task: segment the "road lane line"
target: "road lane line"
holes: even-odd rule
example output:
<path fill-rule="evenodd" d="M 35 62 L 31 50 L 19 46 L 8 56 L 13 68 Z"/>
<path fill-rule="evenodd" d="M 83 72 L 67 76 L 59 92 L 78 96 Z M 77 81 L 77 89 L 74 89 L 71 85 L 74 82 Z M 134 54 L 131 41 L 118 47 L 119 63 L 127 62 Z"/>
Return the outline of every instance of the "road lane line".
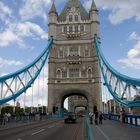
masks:
<path fill-rule="evenodd" d="M 76 140 L 79 132 L 80 128 L 81 125 L 79 124 L 78 123 L 75 127 L 72 137 L 72 139 L 70 140 Z"/>
<path fill-rule="evenodd" d="M 49 126 L 47 127 L 49 128 L 53 128 L 55 126 L 53 125 Z"/>
<path fill-rule="evenodd" d="M 22 140 L 22 138 L 18 138 L 17 140 Z"/>
<path fill-rule="evenodd" d="M 78 126 L 73 140 L 76 140 L 80 130 L 81 124 L 78 125 L 80 126 Z"/>
<path fill-rule="evenodd" d="M 102 134 L 107 140 L 112 140 L 100 129 L 97 125 L 96 127 Z"/>
<path fill-rule="evenodd" d="M 31 134 L 32 136 L 44 131 L 46 129 L 42 129 L 38 131 Z"/>
<path fill-rule="evenodd" d="M 60 123 L 58 122 L 53 124 L 49 126 L 48 127 L 48 128 L 52 128 L 60 125 Z"/>

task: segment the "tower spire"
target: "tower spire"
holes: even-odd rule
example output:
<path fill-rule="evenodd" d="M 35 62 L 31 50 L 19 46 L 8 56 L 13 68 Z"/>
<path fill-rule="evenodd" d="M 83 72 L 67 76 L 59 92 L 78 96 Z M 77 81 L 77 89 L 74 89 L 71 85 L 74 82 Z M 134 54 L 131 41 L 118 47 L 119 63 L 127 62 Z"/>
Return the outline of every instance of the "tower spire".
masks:
<path fill-rule="evenodd" d="M 55 5 L 55 0 L 51 0 L 53 1 L 52 4 L 51 8 L 49 13 L 56 13 L 57 15 L 57 11 Z"/>
<path fill-rule="evenodd" d="M 91 7 L 90 12 L 93 11 L 97 11 L 97 8 L 94 0 L 92 0 L 92 4 Z"/>

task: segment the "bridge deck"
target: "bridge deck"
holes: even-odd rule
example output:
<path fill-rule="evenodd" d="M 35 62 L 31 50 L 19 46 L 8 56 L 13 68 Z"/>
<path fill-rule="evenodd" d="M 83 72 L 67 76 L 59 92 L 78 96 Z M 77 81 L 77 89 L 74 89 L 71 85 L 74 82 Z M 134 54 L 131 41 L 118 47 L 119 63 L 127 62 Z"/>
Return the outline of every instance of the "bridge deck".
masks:
<path fill-rule="evenodd" d="M 105 120 L 102 125 L 94 125 L 93 123 L 93 136 L 94 140 L 140 140 L 140 127 L 131 126 L 126 124 L 123 124 L 119 122 L 107 120 Z"/>

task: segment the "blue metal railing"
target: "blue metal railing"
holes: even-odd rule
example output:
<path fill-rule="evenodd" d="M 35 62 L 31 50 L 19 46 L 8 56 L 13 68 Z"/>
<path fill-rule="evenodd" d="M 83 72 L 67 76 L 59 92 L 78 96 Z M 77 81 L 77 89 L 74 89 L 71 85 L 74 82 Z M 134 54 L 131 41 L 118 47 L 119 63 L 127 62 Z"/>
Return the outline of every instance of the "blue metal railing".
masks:
<path fill-rule="evenodd" d="M 116 87 L 118 83 L 117 82 L 119 81 L 126 84 L 126 89 L 125 88 L 123 90 L 124 94 L 126 90 L 127 88 L 128 91 L 130 87 L 130 86 L 137 89 L 138 91 L 140 88 L 140 79 L 132 78 L 129 77 L 122 74 L 118 72 L 108 63 L 103 54 L 100 48 L 97 36 L 95 34 L 94 38 L 94 42 L 96 47 L 98 59 L 99 59 L 99 66 L 100 66 L 104 81 L 105 81 L 105 85 L 106 85 L 109 91 L 116 101 L 122 104 L 130 107 L 139 106 L 140 106 L 140 100 L 129 100 L 125 98 L 121 97 L 120 96 L 116 91 L 116 89 L 113 89 L 113 87 L 109 81 L 112 81 L 111 76 L 115 79 L 117 79 L 115 85 L 116 83 Z M 111 74 L 109 75 L 112 75 L 108 78 L 103 68 L 105 67 L 106 68 L 106 72 L 107 71 Z"/>
<path fill-rule="evenodd" d="M 26 92 L 26 91 L 34 82 L 36 78 L 37 78 L 46 62 L 47 59 L 49 55 L 53 41 L 53 37 L 51 37 L 49 41 L 48 45 L 40 55 L 30 64 L 20 70 L 10 74 L 0 77 L 0 80 L 1 88 L 4 88 L 1 86 L 4 86 L 5 85 L 11 93 L 11 95 L 9 95 L 0 99 L 0 105 L 1 105 L 11 100 L 14 100 L 23 93 Z M 11 80 L 11 83 L 16 83 L 16 79 L 21 77 L 19 76 L 26 73 L 28 74 L 32 67 L 36 67 L 37 69 L 35 72 L 36 73 L 32 76 L 33 75 L 29 74 L 30 75 L 30 79 L 27 82 L 25 86 L 23 83 L 21 80 L 20 83 L 24 86 L 17 91 L 14 92 L 10 87 L 10 86 L 7 81 L 10 80 Z M 37 68 L 37 64 L 40 63 L 40 60 L 41 60 L 41 64 L 39 64 L 39 67 Z M 3 94 L 1 89 L 1 91 L 0 90 L 2 96 Z"/>
<path fill-rule="evenodd" d="M 89 124 L 88 117 L 85 117 L 85 122 L 86 136 L 87 140 L 93 140 L 93 131 L 91 125 Z"/>
<path fill-rule="evenodd" d="M 131 125 L 138 126 L 140 127 L 140 115 L 125 115 L 125 122 L 123 123 Z M 119 114 L 104 114 L 104 118 L 107 119 L 116 121 L 120 121 L 121 123 L 120 116 Z"/>

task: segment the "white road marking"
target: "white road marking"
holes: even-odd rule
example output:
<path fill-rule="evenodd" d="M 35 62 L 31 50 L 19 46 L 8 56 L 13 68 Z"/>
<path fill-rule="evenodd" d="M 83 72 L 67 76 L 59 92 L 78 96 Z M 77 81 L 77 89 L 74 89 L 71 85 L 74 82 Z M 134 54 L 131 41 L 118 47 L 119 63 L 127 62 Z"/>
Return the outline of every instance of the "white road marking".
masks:
<path fill-rule="evenodd" d="M 54 124 L 53 124 L 49 126 L 48 127 L 48 128 L 52 128 L 56 126 L 60 125 L 60 123 L 56 123 Z"/>
<path fill-rule="evenodd" d="M 103 135 L 107 140 L 111 140 L 110 139 L 98 126 L 97 125 L 96 127 Z"/>
<path fill-rule="evenodd" d="M 42 129 L 38 131 L 31 134 L 32 136 L 44 131 L 46 129 Z"/>
<path fill-rule="evenodd" d="M 18 138 L 17 140 L 22 140 L 22 138 Z"/>
<path fill-rule="evenodd" d="M 53 128 L 55 126 L 53 125 L 52 125 L 47 128 Z"/>

